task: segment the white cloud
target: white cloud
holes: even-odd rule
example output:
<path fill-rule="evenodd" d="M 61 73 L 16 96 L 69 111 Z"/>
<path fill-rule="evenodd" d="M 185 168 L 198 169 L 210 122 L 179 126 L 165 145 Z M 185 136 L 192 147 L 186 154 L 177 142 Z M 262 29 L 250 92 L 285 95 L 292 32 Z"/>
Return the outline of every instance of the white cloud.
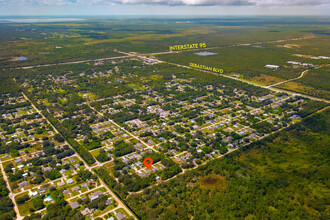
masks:
<path fill-rule="evenodd" d="M 246 5 L 267 6 L 297 6 L 320 5 L 330 5 L 330 0 L 5 0 L 0 0 L 0 4 L 25 5 L 70 5 L 74 4 L 78 5 L 82 5 L 107 4 L 134 4 L 157 5 L 170 5 L 174 6 L 177 5 L 200 6 L 218 5 L 219 6 L 242 6 Z"/>
<path fill-rule="evenodd" d="M 313 5 L 317 5 L 330 4 L 330 0 L 253 0 L 251 1 L 255 3 L 255 5 L 271 5 L 286 6 L 290 5 L 291 6 L 296 6 Z"/>
<path fill-rule="evenodd" d="M 330 0 L 104 0 L 101 2 L 114 2 L 120 4 L 149 4 L 172 5 L 190 5 L 201 6 L 206 5 L 204 6 L 211 5 L 230 6 L 249 5 L 257 5 L 261 6 L 266 5 L 275 5 L 279 6 L 292 5 L 292 6 L 297 5 L 315 5 L 330 4 Z"/>

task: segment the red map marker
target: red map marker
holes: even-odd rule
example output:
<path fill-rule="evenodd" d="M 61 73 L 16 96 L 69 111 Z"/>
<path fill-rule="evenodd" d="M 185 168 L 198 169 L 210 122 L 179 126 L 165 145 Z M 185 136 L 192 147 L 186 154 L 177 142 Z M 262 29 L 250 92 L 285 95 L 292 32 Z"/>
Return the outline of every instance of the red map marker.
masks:
<path fill-rule="evenodd" d="M 146 169 L 150 169 L 151 165 L 152 167 L 153 161 L 150 157 L 148 157 L 144 159 L 144 165 L 148 168 Z M 149 163 L 146 162 L 149 161 Z"/>

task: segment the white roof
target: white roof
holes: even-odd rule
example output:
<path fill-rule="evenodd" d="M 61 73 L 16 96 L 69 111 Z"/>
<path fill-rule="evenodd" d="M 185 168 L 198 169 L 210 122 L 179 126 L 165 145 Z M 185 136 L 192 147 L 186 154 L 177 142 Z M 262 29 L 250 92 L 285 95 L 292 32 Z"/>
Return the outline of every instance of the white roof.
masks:
<path fill-rule="evenodd" d="M 44 199 L 45 202 L 52 201 L 52 198 L 50 197 L 48 197 Z"/>
<path fill-rule="evenodd" d="M 29 194 L 29 196 L 34 196 L 38 195 L 38 192 L 36 191 L 32 192 L 34 191 L 30 191 Z"/>
<path fill-rule="evenodd" d="M 280 66 L 276 65 L 272 65 L 269 64 L 265 65 L 265 67 L 274 68 L 278 68 Z"/>

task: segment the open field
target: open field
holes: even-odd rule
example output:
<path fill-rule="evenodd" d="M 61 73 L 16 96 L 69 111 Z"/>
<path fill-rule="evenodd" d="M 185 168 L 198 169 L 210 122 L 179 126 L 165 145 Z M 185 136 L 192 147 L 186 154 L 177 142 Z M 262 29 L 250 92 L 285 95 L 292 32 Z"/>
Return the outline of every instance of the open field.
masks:
<path fill-rule="evenodd" d="M 90 19 L 86 21 L 62 22 L 42 24 L 1 24 L 0 43 L 0 59 L 2 62 L 2 66 L 9 67 L 23 66 L 39 64 L 62 62 L 118 56 L 114 49 L 128 52 L 133 51 L 142 53 L 166 51 L 172 45 L 201 42 L 205 42 L 207 47 L 222 46 L 228 46 L 236 44 L 240 44 L 264 42 L 297 38 L 307 36 L 311 37 L 327 29 L 323 24 L 319 27 L 320 32 L 313 32 L 313 26 L 307 25 L 302 27 L 298 24 L 302 21 L 295 21 L 297 26 L 292 26 L 283 25 L 281 20 L 269 21 L 262 19 L 250 18 L 248 22 L 243 22 L 239 19 L 186 19 L 170 18 L 165 21 L 161 19 L 127 19 L 106 18 L 102 19 Z M 8 61 L 15 57 L 19 57 L 24 55 L 28 60 L 14 61 Z M 309 23 L 321 23 L 316 18 Z M 306 43 L 306 47 L 311 47 L 310 43 Z M 325 38 L 322 43 L 326 44 Z M 271 26 L 266 22 L 271 22 Z"/>

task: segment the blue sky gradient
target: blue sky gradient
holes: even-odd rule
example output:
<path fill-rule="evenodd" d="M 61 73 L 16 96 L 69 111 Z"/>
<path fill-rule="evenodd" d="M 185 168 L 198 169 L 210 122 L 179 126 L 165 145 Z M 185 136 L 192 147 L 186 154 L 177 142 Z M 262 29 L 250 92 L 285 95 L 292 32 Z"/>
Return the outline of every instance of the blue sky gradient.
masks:
<path fill-rule="evenodd" d="M 145 0 L 0 0 L 0 15 L 4 16 L 9 15 L 330 15 L 330 0 L 151 0 L 149 1 Z"/>

